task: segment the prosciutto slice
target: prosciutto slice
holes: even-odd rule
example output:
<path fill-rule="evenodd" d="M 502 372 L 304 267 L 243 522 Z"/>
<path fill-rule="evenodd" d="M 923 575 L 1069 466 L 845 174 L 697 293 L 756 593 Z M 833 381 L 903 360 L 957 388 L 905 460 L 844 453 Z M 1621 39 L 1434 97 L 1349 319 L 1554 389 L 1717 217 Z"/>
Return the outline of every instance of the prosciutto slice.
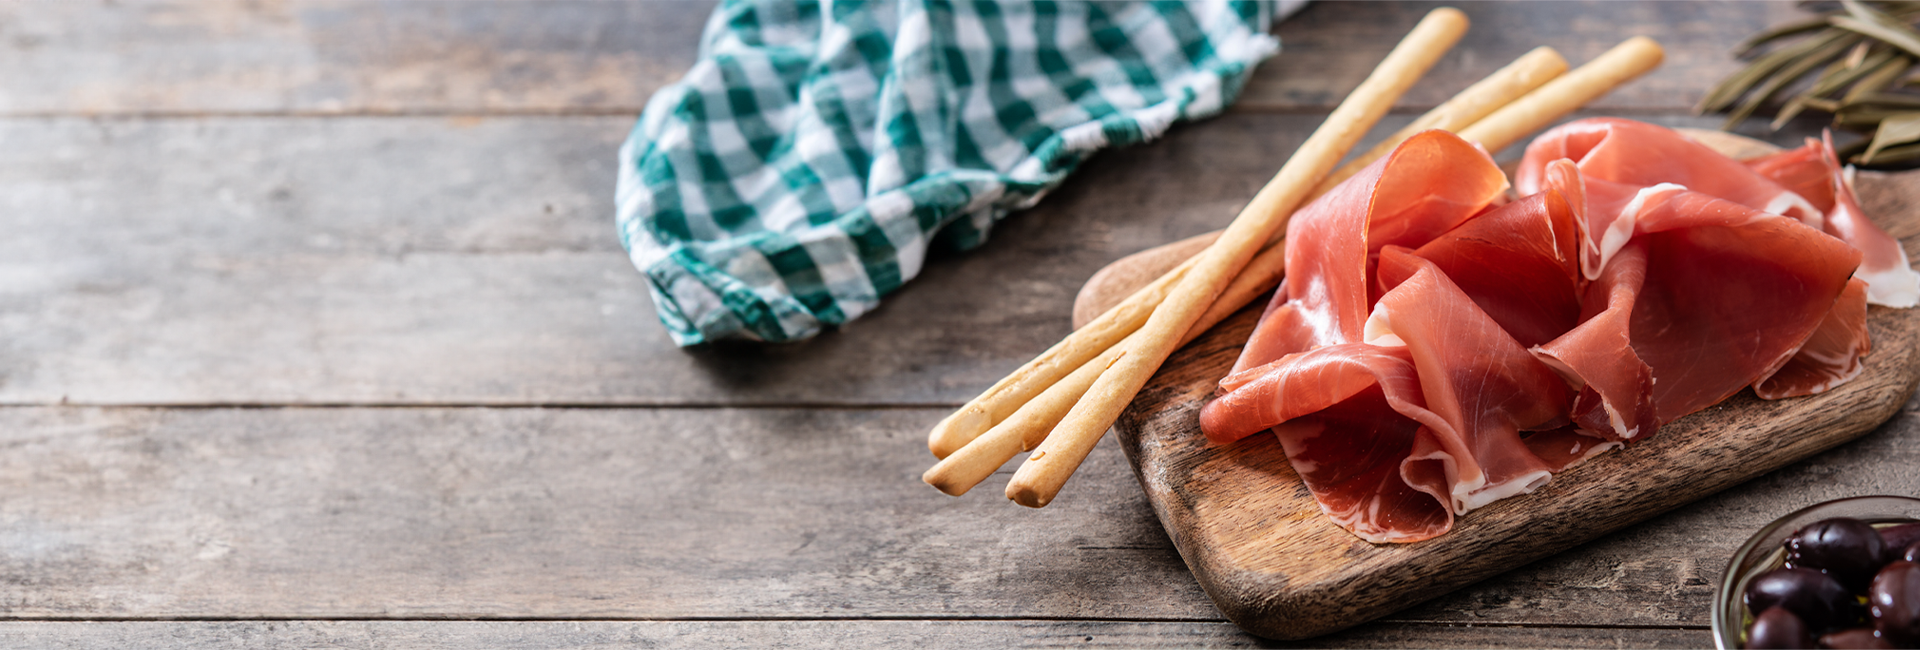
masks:
<path fill-rule="evenodd" d="M 1568 199 L 1569 190 L 1577 192 L 1578 173 L 1570 171 L 1546 191 L 1505 204 L 1470 220 L 1419 247 L 1413 254 L 1434 264 L 1501 327 L 1524 346 L 1542 344 L 1565 333 L 1577 323 L 1581 310 L 1579 295 L 1579 215 Z M 1403 264 L 1399 268 L 1380 267 L 1377 274 L 1378 291 L 1383 292 L 1401 283 L 1415 267 Z"/>
<path fill-rule="evenodd" d="M 1472 144 L 1444 131 L 1427 131 L 1411 137 L 1397 149 L 1295 213 L 1288 224 L 1287 241 L 1313 244 L 1289 247 L 1285 279 L 1232 371 L 1236 372 L 1316 347 L 1357 341 L 1376 292 L 1370 292 L 1372 260 L 1387 245 L 1418 246 L 1481 211 L 1508 188 L 1505 176 L 1487 154 Z"/>
<path fill-rule="evenodd" d="M 1419 133 L 1396 152 L 1294 216 L 1288 241 L 1310 243 L 1289 259 L 1289 278 L 1244 352 L 1237 370 L 1220 384 L 1226 393 L 1202 409 L 1202 429 L 1221 444 L 1272 428 L 1327 515 L 1371 542 L 1403 542 L 1429 538 L 1450 529 L 1454 516 L 1502 497 L 1533 490 L 1568 460 L 1542 461 L 1522 439 L 1521 431 L 1562 428 L 1572 393 L 1553 371 L 1533 357 L 1480 303 L 1501 311 L 1504 319 L 1546 339 L 1572 326 L 1577 315 L 1574 211 L 1558 193 L 1485 210 L 1504 188 L 1504 178 L 1481 150 L 1446 132 Z M 1477 290 L 1472 297 L 1450 278 L 1442 264 L 1462 274 Z M 1517 282 L 1513 270 L 1547 270 L 1553 276 Z M 1538 303 L 1559 304 L 1543 315 Z"/>
<path fill-rule="evenodd" d="M 1541 360 L 1562 373 L 1569 383 L 1580 391 L 1572 407 L 1571 418 L 1582 429 L 1610 440 L 1625 441 L 1653 432 L 1660 426 L 1653 403 L 1653 370 L 1634 352 L 1630 330 L 1634 305 L 1646 280 L 1645 249 L 1635 247 L 1613 258 L 1600 278 L 1587 288 L 1580 326 L 1564 335 L 1532 350 Z"/>
<path fill-rule="evenodd" d="M 1569 371 L 1597 395 L 1583 391 L 1572 416 L 1581 426 L 1628 440 L 1649 431 L 1644 399 L 1650 395 L 1654 427 L 1718 402 L 1784 367 L 1835 308 L 1860 257 L 1851 247 L 1796 220 L 1764 212 L 1696 192 L 1668 189 L 1644 193 L 1634 221 L 1634 239 L 1611 260 L 1601 280 L 1589 288 L 1588 319 L 1567 336 L 1540 347 L 1539 353 Z M 1638 372 L 1628 353 L 1646 366 L 1652 391 L 1642 392 Z M 1631 350 L 1617 347 L 1625 339 Z"/>
<path fill-rule="evenodd" d="M 1914 274 L 1899 243 L 1869 221 L 1860 208 L 1846 170 L 1841 167 L 1829 141 L 1809 139 L 1803 147 L 1739 164 L 1669 129 L 1626 120 L 1596 119 L 1571 123 L 1552 130 L 1531 144 L 1518 172 L 1515 185 L 1525 191 L 1560 173 L 1554 166 L 1575 160 L 1584 182 L 1586 233 L 1581 267 L 1588 278 L 1597 278 L 1612 257 L 1633 237 L 1648 198 L 1681 187 L 1761 210 L 1795 218 L 1863 252 L 1856 275 L 1866 283 L 1866 301 L 1893 306 L 1910 306 L 1920 299 L 1920 274 Z M 1821 325 L 1807 348 L 1790 359 L 1793 371 L 1775 380 L 1770 369 L 1753 384 L 1760 395 L 1769 398 L 1791 397 L 1825 390 L 1859 373 L 1861 356 L 1869 350 L 1863 306 L 1842 301 Z M 1608 408 L 1609 423 L 1620 436 L 1640 425 L 1633 422 L 1636 406 L 1605 401 L 1606 390 L 1584 395 L 1580 404 Z M 1582 425 L 1596 427 L 1601 423 L 1596 411 L 1575 409 L 1587 415 Z M 1624 381 L 1621 367 L 1609 373 Z M 1543 357 L 1559 362 L 1550 349 Z"/>
<path fill-rule="evenodd" d="M 1547 482 L 1555 467 L 1532 453 L 1519 432 L 1562 425 L 1570 394 L 1550 369 L 1538 362 L 1429 261 L 1396 246 L 1382 252 L 1380 268 L 1405 279 L 1382 296 L 1365 325 L 1368 341 L 1327 346 L 1295 354 L 1229 378 L 1235 388 L 1202 410 L 1202 429 L 1216 442 L 1226 442 L 1272 427 L 1302 478 L 1330 519 L 1371 542 L 1412 542 L 1442 534 L 1451 527 L 1454 516 L 1506 496 L 1528 492 Z"/>
<path fill-rule="evenodd" d="M 1767 212 L 1792 217 L 1820 229 L 1824 215 L 1811 202 L 1743 165 L 1669 128 L 1618 118 L 1591 118 L 1563 124 L 1539 136 L 1528 146 L 1514 177 L 1515 190 L 1524 196 L 1542 190 L 1547 163 L 1561 159 L 1572 159 L 1587 182 L 1600 180 L 1640 187 L 1673 184 Z"/>
<path fill-rule="evenodd" d="M 1806 198 L 1825 214 L 1824 231 L 1861 251 L 1863 256 L 1855 275 L 1867 284 L 1868 303 L 1896 307 L 1911 307 L 1920 302 L 1920 275 L 1914 272 L 1904 251 L 1898 241 L 1867 219 L 1858 202 L 1849 171 L 1840 165 L 1829 136 L 1819 139 L 1808 138 L 1804 146 L 1749 161 L 1747 165 L 1758 173 Z"/>
<path fill-rule="evenodd" d="M 1780 399 L 1820 393 L 1839 385 L 1859 375 L 1864 369 L 1863 357 L 1871 351 L 1871 344 L 1865 321 L 1869 290 L 1866 282 L 1856 277 L 1850 281 L 1832 309 L 1809 338 L 1784 366 L 1753 384 L 1756 395 L 1764 399 Z"/>

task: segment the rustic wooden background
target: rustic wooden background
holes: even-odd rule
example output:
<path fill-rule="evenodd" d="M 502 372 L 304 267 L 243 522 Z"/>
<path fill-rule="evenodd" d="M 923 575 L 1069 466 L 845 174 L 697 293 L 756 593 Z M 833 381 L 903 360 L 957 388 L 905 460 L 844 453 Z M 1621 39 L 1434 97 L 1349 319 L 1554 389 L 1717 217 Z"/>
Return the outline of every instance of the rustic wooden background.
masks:
<path fill-rule="evenodd" d="M 7 2 L 0 7 L 0 646 L 25 647 L 742 647 L 1250 646 L 1268 644 L 1226 624 L 1173 550 L 1110 439 L 1051 508 L 1032 512 L 984 492 L 955 500 L 922 485 L 925 430 L 948 411 L 1066 333 L 1073 292 L 1098 267 L 1125 254 L 1219 227 L 1430 4 L 1320 2 L 1277 27 L 1285 46 L 1227 116 L 1177 128 L 1159 143 L 1101 155 L 1040 206 L 1006 221 L 983 250 L 940 259 L 870 316 L 802 345 L 673 348 L 612 231 L 614 154 L 649 94 L 689 66 L 710 2 L 456 2 L 178 2 Z M 1866 438 L 1563 554 L 1307 646 L 1708 646 L 1708 602 L 1727 557 L 1751 530 L 1786 512 L 1827 498 L 1874 493 L 1920 494 L 1920 404 Z M 1688 109 L 1708 84 L 1735 68 L 1725 51 L 1746 34 L 1797 15 L 1788 3 L 1469 3 L 1470 35 L 1401 105 L 1391 127 L 1540 43 L 1580 63 L 1632 34 L 1650 34 L 1670 47 L 1665 68 L 1591 108 L 1675 125 L 1714 126 Z"/>

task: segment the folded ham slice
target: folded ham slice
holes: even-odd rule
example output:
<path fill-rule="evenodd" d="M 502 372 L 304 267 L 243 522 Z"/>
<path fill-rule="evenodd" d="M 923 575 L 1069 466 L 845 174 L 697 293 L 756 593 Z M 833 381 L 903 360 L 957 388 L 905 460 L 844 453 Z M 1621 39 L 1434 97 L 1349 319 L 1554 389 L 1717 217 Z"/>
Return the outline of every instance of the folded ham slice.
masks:
<path fill-rule="evenodd" d="M 1562 126 L 1531 145 L 1515 182 L 1523 197 L 1491 208 L 1506 183 L 1484 152 L 1446 132 L 1425 132 L 1295 215 L 1289 226 L 1287 277 L 1219 393 L 1200 413 L 1202 431 L 1217 444 L 1272 430 L 1326 515 L 1369 542 L 1410 542 L 1444 534 L 1460 514 L 1502 498 L 1532 491 L 1558 471 L 1612 448 L 1652 435 L 1662 424 L 1720 401 L 1747 386 L 1766 397 L 1806 394 L 1830 388 L 1858 373 L 1866 351 L 1865 306 L 1874 289 L 1854 240 L 1875 241 L 1827 148 L 1750 166 L 1731 161 L 1667 129 L 1623 120 L 1589 120 Z"/>
<path fill-rule="evenodd" d="M 1825 214 L 1824 231 L 1861 251 L 1864 255 L 1855 275 L 1867 284 L 1868 303 L 1905 308 L 1920 304 L 1920 275 L 1914 272 L 1900 243 L 1868 219 L 1860 208 L 1848 170 L 1840 165 L 1828 136 L 1821 139 L 1808 138 L 1803 147 L 1748 161 L 1747 165 L 1758 173 L 1806 198 Z"/>
<path fill-rule="evenodd" d="M 1414 254 L 1433 263 L 1497 323 L 1524 346 L 1538 345 L 1559 336 L 1577 324 L 1580 313 L 1579 216 L 1567 197 L 1577 190 L 1577 175 L 1567 175 L 1548 190 L 1514 201 L 1474 218 L 1418 247 Z M 1397 268 L 1380 267 L 1376 280 L 1378 294 L 1404 281 L 1401 271 L 1411 272 L 1412 266 Z"/>
<path fill-rule="evenodd" d="M 1535 455 L 1520 437 L 1523 430 L 1556 427 L 1563 423 L 1570 393 L 1555 375 L 1474 304 L 1435 264 L 1399 247 L 1389 247 L 1379 259 L 1382 272 L 1405 278 L 1381 297 L 1366 325 L 1368 341 L 1326 346 L 1282 358 L 1229 380 L 1236 388 L 1203 408 L 1202 426 L 1212 440 L 1228 441 L 1272 427 L 1308 487 L 1330 519 L 1372 542 L 1412 542 L 1442 534 L 1451 527 L 1454 516 L 1504 497 L 1531 491 L 1547 481 L 1555 467 Z"/>
<path fill-rule="evenodd" d="M 1570 123 L 1549 131 L 1530 144 L 1516 174 L 1516 188 L 1526 193 L 1567 172 L 1555 166 L 1576 163 L 1585 190 L 1582 272 L 1593 280 L 1636 232 L 1649 199 L 1682 188 L 1761 210 L 1793 217 L 1864 253 L 1854 274 L 1866 283 L 1866 301 L 1893 306 L 1912 306 L 1920 297 L 1920 274 L 1914 274 L 1899 243 L 1865 217 L 1829 141 L 1809 139 L 1805 146 L 1743 163 L 1731 160 L 1670 129 L 1623 119 L 1599 118 Z M 1813 345 L 1791 359 L 1793 371 L 1775 381 L 1771 369 L 1754 382 L 1758 395 L 1771 399 L 1798 396 L 1825 390 L 1859 373 L 1861 357 L 1871 348 L 1866 336 L 1864 304 L 1840 303 L 1822 325 Z M 1621 436 L 1645 423 L 1635 423 L 1639 405 L 1604 403 L 1609 422 Z M 1576 407 L 1576 419 L 1591 427 L 1602 423 L 1598 412 Z M 1579 402 L 1585 407 L 1602 403 L 1609 390 L 1585 394 Z M 1630 383 L 1622 367 L 1608 372 L 1615 379 Z"/>
<path fill-rule="evenodd" d="M 1289 246 L 1285 279 L 1232 371 L 1236 372 L 1316 347 L 1356 341 L 1377 292 L 1368 291 L 1373 260 L 1386 245 L 1418 246 L 1482 210 L 1508 189 L 1506 177 L 1484 151 L 1448 132 L 1432 131 L 1414 135 L 1389 154 L 1295 213 L 1288 224 L 1288 242 L 1316 242 L 1311 246 Z"/>
<path fill-rule="evenodd" d="M 1857 277 L 1851 280 L 1833 308 L 1809 338 L 1784 366 L 1753 384 L 1756 395 L 1764 399 L 1780 399 L 1820 393 L 1839 385 L 1859 375 L 1864 369 L 1863 357 L 1872 349 L 1866 325 L 1867 297 L 1867 283 Z"/>
<path fill-rule="evenodd" d="M 1633 218 L 1633 239 L 1610 260 L 1601 278 L 1588 289 L 1587 307 L 1579 328 L 1535 350 L 1585 386 L 1572 416 L 1583 428 L 1627 441 L 1651 432 L 1653 428 L 1711 405 L 1770 376 L 1787 364 L 1835 309 L 1861 255 L 1845 243 L 1794 220 L 1696 192 L 1667 186 L 1643 192 Z M 1852 351 L 1846 342 L 1832 346 Z"/>
<path fill-rule="evenodd" d="M 1670 183 L 1767 212 L 1796 218 L 1820 229 L 1823 213 L 1803 197 L 1770 180 L 1751 169 L 1675 131 L 1655 125 L 1618 118 L 1589 118 L 1562 125 L 1542 134 L 1529 145 L 1514 177 L 1514 189 L 1524 196 L 1542 189 L 1547 163 L 1565 158 L 1574 161 L 1584 178 L 1644 187 Z"/>

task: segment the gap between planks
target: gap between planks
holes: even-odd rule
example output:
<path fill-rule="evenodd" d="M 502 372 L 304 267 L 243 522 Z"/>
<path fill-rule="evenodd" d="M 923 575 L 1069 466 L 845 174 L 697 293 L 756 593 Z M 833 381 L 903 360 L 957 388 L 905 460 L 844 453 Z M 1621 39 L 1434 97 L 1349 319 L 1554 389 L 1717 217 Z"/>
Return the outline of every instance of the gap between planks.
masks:
<path fill-rule="evenodd" d="M 419 616 L 397 617 L 360 616 L 299 617 L 277 616 L 73 617 L 24 616 L 0 619 L 0 624 L 22 622 L 76 623 L 81 622 L 463 622 L 861 622 L 1042 622 L 1046 623 L 1075 622 L 1111 624 L 1139 623 L 1144 624 L 1229 624 L 1224 618 L 1138 617 L 1099 618 L 1055 616 L 994 616 L 855 615 L 842 617 L 798 616 L 624 617 L 612 616 Z M 1519 622 L 1459 622 L 1385 619 L 1368 622 L 1367 627 L 1394 626 L 1414 628 L 1548 629 L 1559 630 L 1628 630 L 1709 631 L 1711 626 L 1691 625 L 1560 624 Z"/>
<path fill-rule="evenodd" d="M 33 121 L 38 120 L 83 119 L 119 121 L 153 121 L 231 119 L 474 118 L 525 118 L 532 117 L 569 118 L 639 117 L 645 106 L 612 106 L 608 107 L 542 107 L 468 110 L 424 108 L 416 109 L 266 110 L 35 111 L 0 111 L 0 120 Z M 1291 106 L 1243 106 L 1236 104 L 1227 109 L 1227 113 L 1289 116 L 1329 114 L 1333 105 Z M 1617 116 L 1659 116 L 1692 115 L 1692 113 L 1670 107 L 1617 107 L 1604 107 L 1606 114 Z M 1432 109 L 1432 105 L 1394 106 L 1389 115 L 1420 115 Z"/>
<path fill-rule="evenodd" d="M 964 404 L 959 402 L 919 403 L 764 402 L 758 403 L 694 402 L 511 402 L 463 401 L 383 402 L 152 402 L 84 402 L 64 400 L 53 402 L 0 402 L 0 409 L 92 408 L 109 409 L 196 410 L 340 410 L 459 409 L 463 408 L 585 410 L 824 410 L 869 411 L 954 410 Z"/>

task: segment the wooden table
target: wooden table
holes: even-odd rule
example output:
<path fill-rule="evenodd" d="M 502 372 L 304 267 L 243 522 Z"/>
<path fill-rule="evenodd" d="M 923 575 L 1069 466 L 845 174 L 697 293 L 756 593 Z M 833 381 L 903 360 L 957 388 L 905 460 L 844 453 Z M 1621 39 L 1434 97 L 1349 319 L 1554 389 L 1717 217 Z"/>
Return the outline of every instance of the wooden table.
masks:
<path fill-rule="evenodd" d="M 1227 116 L 1177 128 L 1159 143 L 1101 155 L 1038 207 L 1004 222 L 983 250 L 939 259 L 874 313 L 804 345 L 674 348 L 612 232 L 615 151 L 650 93 L 689 67 L 709 4 L 653 2 L 184 2 L 0 4 L 0 476 L 0 646 L 63 647 L 746 647 L 1248 646 L 1265 643 L 1225 623 L 1172 549 L 1117 448 L 1105 441 L 1058 500 L 1041 512 L 1008 505 L 991 490 L 955 500 L 922 485 L 925 430 L 947 412 L 1067 332 L 1070 297 L 1092 271 L 1123 254 L 1219 227 L 1430 4 L 1320 3 L 1278 26 L 1285 45 Z M 1920 418 L 1915 403 L 1864 439 L 1577 549 L 1307 646 L 1708 646 L 1708 603 L 1727 556 L 1754 528 L 1797 507 L 1840 496 L 1920 491 Z M 1744 35 L 1797 14 L 1789 4 L 1465 3 L 1475 29 L 1402 103 L 1389 128 L 1538 44 L 1554 45 L 1577 63 L 1638 32 L 1668 44 L 1667 66 L 1591 109 L 1676 125 L 1713 126 L 1688 110 L 1706 86 L 1734 68 L 1726 50 Z"/>

